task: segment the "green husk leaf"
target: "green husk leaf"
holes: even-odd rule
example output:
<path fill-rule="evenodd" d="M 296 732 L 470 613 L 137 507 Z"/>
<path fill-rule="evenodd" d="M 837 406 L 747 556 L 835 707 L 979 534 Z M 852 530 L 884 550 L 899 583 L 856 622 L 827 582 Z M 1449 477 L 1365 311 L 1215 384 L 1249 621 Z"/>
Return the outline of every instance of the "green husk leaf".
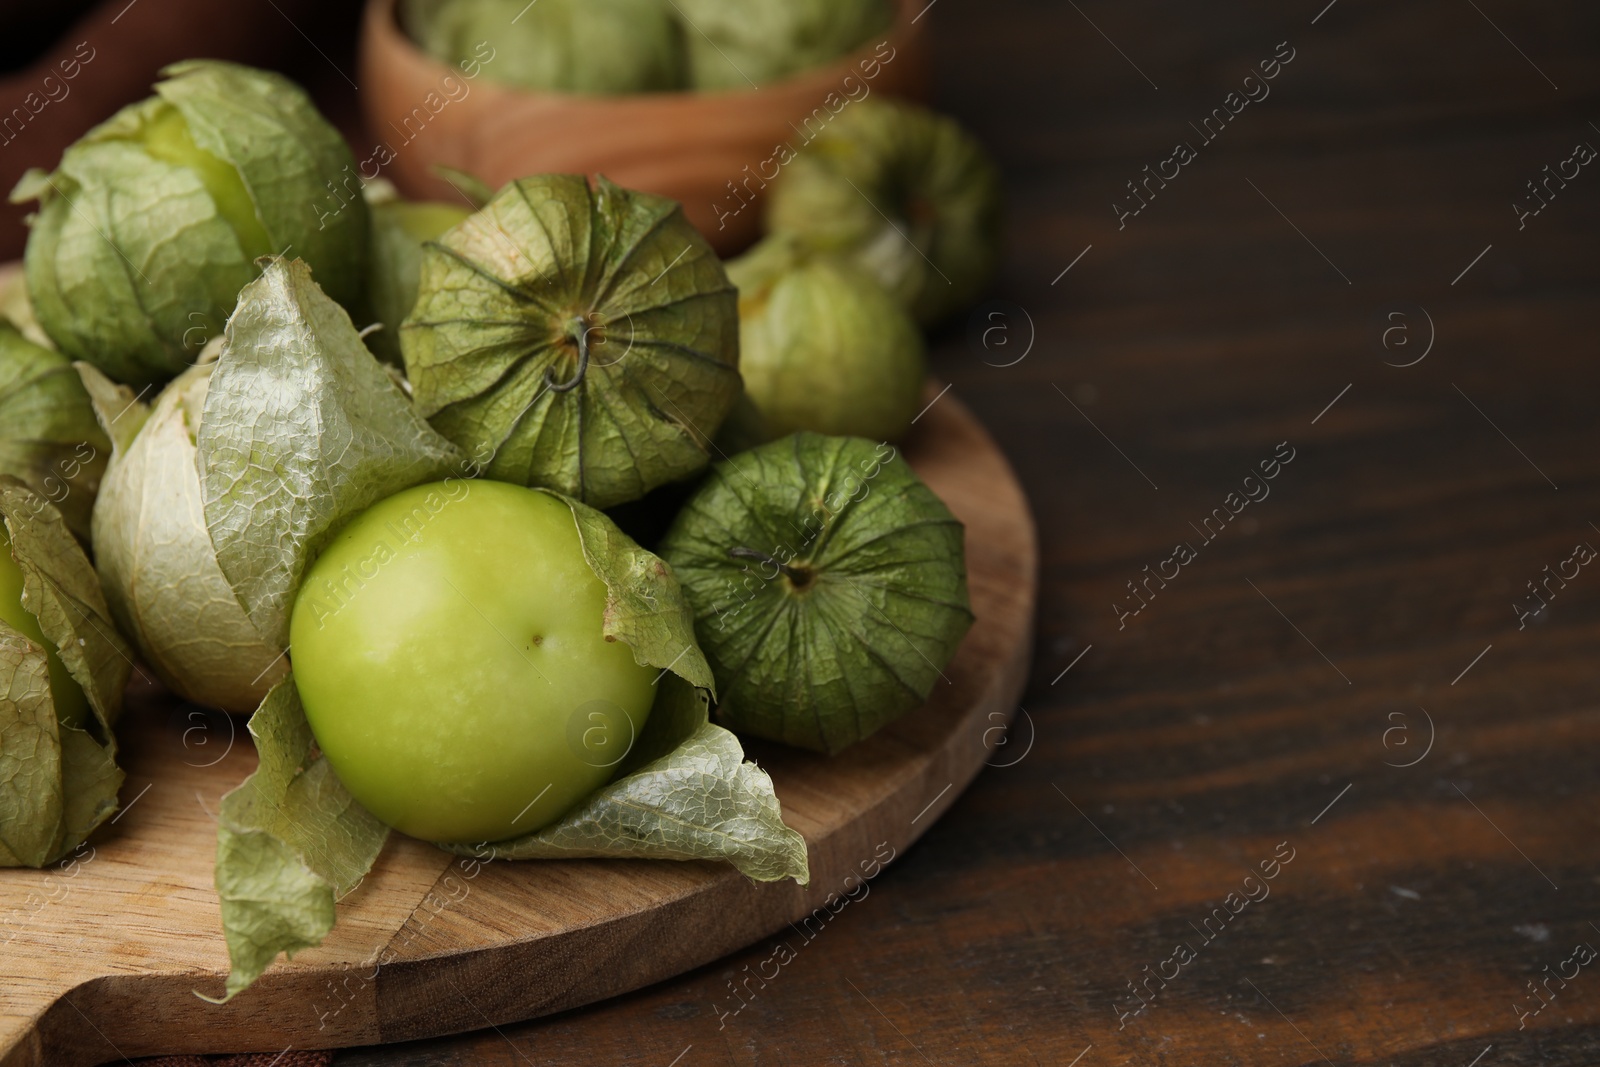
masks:
<path fill-rule="evenodd" d="M 12 540 L 12 553 L 22 571 L 24 585 L 23 606 L 36 617 L 44 636 L 56 645 L 59 657 L 83 691 L 108 744 L 112 728 L 122 709 L 122 693 L 134 668 L 131 650 L 114 623 L 97 577 L 85 553 L 53 506 L 13 479 L 0 477 L 0 508 Z"/>
<path fill-rule="evenodd" d="M 925 701 L 972 622 L 966 582 L 962 525 L 890 447 L 861 439 L 799 433 L 720 462 L 680 513 L 660 545 L 695 612 L 697 636 L 720 686 L 718 718 L 742 732 L 830 753 L 857 742 Z M 735 548 L 767 557 L 731 556 Z M 800 574 L 799 584 L 779 564 Z"/>
<path fill-rule="evenodd" d="M 809 881 L 806 844 L 802 836 L 784 823 L 769 775 L 753 763 L 744 762 L 742 749 L 734 735 L 708 721 L 707 694 L 670 673 L 632 756 L 661 754 L 630 768 L 554 824 L 528 836 L 487 845 L 444 845 L 449 852 L 494 859 L 601 858 L 709 859 L 729 862 L 748 877 L 765 882 L 791 877 L 803 885 Z"/>
<path fill-rule="evenodd" d="M 143 401 L 132 388 L 114 382 L 92 364 L 79 361 L 74 366 L 89 397 L 96 419 L 113 446 L 113 456 L 126 451 L 150 415 L 151 405 Z"/>
<path fill-rule="evenodd" d="M 10 322 L 27 340 L 40 347 L 55 352 L 55 345 L 38 323 L 27 288 L 25 273 L 20 265 L 14 265 L 0 272 L 5 281 L 0 282 L 0 315 Z M 29 173 L 43 174 L 36 170 Z"/>
<path fill-rule="evenodd" d="M 31 342 L 8 322 L 0 322 L 0 474 L 11 474 L 54 503 L 77 535 L 87 538 L 94 499 L 111 452 L 110 442 L 101 429 L 79 376 L 65 357 Z"/>
<path fill-rule="evenodd" d="M 572 510 L 586 560 L 609 589 L 603 632 L 630 645 L 639 664 L 663 669 L 651 715 L 614 779 L 555 823 L 523 837 L 487 845 L 443 845 L 455 853 L 506 859 L 604 857 L 725 860 L 755 880 L 809 879 L 805 841 L 785 824 L 769 776 L 753 763 L 746 763 L 737 738 L 707 721 L 712 684 L 711 672 L 693 637 L 693 623 L 675 577 L 663 561 L 638 546 L 601 513 L 563 497 Z"/>
<path fill-rule="evenodd" d="M 67 149 L 55 174 L 43 177 L 43 194 L 24 257 L 28 288 L 38 320 L 66 356 L 93 363 L 118 381 L 145 384 L 170 376 L 187 365 L 207 337 L 219 330 L 237 290 L 253 276 L 254 268 L 196 172 L 150 157 L 134 140 L 162 108 L 161 100 L 154 98 L 128 106 Z M 19 186 L 14 201 L 32 191 Z"/>
<path fill-rule="evenodd" d="M 117 797 L 125 776 L 115 761 L 115 745 L 102 745 L 87 730 L 64 726 L 59 729 L 63 783 L 63 836 L 56 852 L 56 859 L 76 848 L 106 819 L 118 809 Z"/>
<path fill-rule="evenodd" d="M 204 510 L 219 565 L 261 635 L 279 648 L 285 647 L 294 594 L 309 563 L 344 522 L 377 501 L 413 485 L 441 479 L 465 466 L 465 456 L 428 426 L 381 365 L 364 346 L 348 315 L 318 288 L 304 262 L 270 258 L 261 277 L 242 291 L 207 392 L 198 440 Z"/>
<path fill-rule="evenodd" d="M 44 645 L 0 621 L 0 866 L 44 866 L 77 846 L 116 809 L 116 796 L 124 776 L 114 763 L 116 749 L 112 726 L 121 711 L 123 689 L 132 670 L 130 651 L 113 626 L 89 561 L 55 508 L 14 478 L 0 477 L 0 510 L 10 542 L 6 549 L 22 575 L 22 606 L 36 618 L 40 633 L 56 650 L 69 678 L 84 692 L 92 717 L 85 730 L 61 723 L 52 693 L 48 650 Z"/>
<path fill-rule="evenodd" d="M 86 363 L 79 366 L 102 421 L 118 442 L 93 515 L 96 566 L 108 602 L 120 626 L 137 644 L 143 659 L 171 690 L 192 701 L 245 715 L 255 709 L 271 687 L 287 672 L 280 646 L 272 645 L 258 633 L 221 569 L 205 521 L 195 439 L 214 364 L 203 363 L 184 372 L 164 389 L 151 409 L 136 403 Z"/>
<path fill-rule="evenodd" d="M 38 201 L 42 204 L 51 196 L 55 194 L 50 173 L 38 167 L 29 167 L 24 172 L 8 196 L 8 203 L 21 204 L 31 201 Z"/>
<path fill-rule="evenodd" d="M 676 580 L 662 559 L 642 548 L 619 529 L 610 518 L 596 510 L 562 497 L 572 510 L 586 561 L 607 587 L 608 595 L 603 624 L 604 633 L 631 646 L 637 663 L 672 671 L 693 686 L 716 692 L 712 673 L 695 641 L 693 618 Z"/>
<path fill-rule="evenodd" d="M 770 231 L 796 234 L 818 248 L 846 255 L 874 276 L 927 326 L 967 306 L 988 284 L 998 263 L 1002 216 L 1000 172 L 983 147 L 955 121 L 915 105 L 874 98 L 853 103 L 824 128 L 787 167 L 772 192 L 767 217 Z"/>
<path fill-rule="evenodd" d="M 260 251 L 303 259 L 316 273 L 318 283 L 331 299 L 347 307 L 357 306 L 364 296 L 369 218 L 365 201 L 349 187 L 360 188 L 351 152 L 342 135 L 322 117 L 304 90 L 280 74 L 212 60 L 186 60 L 166 67 L 155 91 L 182 113 L 196 145 L 233 165 L 249 193 L 252 206 L 270 247 Z M 329 194 L 329 183 L 344 194 Z"/>
<path fill-rule="evenodd" d="M 257 770 L 220 802 L 216 880 L 231 967 L 222 1002 L 252 984 L 281 951 L 291 956 L 300 950 L 320 943 L 335 923 L 337 899 L 353 890 L 374 864 L 388 836 L 389 829 L 362 808 L 339 783 L 325 759 L 315 752 L 313 738 L 291 676 L 274 686 L 248 724 L 260 759 Z"/>
<path fill-rule="evenodd" d="M 0 865 L 40 867 L 51 861 L 62 827 L 63 799 L 60 744 L 44 649 L 0 621 L 0 723 Z"/>
<path fill-rule="evenodd" d="M 622 189 L 600 177 L 592 190 L 582 176 L 548 175 L 511 182 L 483 209 L 425 247 L 419 297 L 401 332 L 402 349 L 418 407 L 441 433 L 475 455 L 486 455 L 488 477 L 558 491 L 598 508 L 639 498 L 654 487 L 689 476 L 708 462 L 711 438 L 739 395 L 737 300 L 718 258 L 672 200 Z M 583 343 L 590 346 L 590 360 L 581 374 Z"/>

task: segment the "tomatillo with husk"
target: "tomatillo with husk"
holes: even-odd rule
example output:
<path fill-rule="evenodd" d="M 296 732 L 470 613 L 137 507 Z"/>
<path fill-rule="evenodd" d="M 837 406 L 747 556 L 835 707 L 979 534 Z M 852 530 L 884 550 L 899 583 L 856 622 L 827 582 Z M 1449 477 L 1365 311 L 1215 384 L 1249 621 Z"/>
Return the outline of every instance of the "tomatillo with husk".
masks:
<path fill-rule="evenodd" d="M 472 456 L 485 456 L 487 477 L 557 491 L 601 509 L 638 498 L 655 487 L 690 476 L 708 464 L 712 438 L 739 396 L 737 292 L 710 246 L 671 200 L 572 175 L 549 175 L 516 180 L 500 190 L 486 206 L 425 247 L 418 300 L 400 333 L 405 365 L 417 408 L 441 434 Z"/>
<path fill-rule="evenodd" d="M 798 433 L 719 462 L 681 511 L 658 549 L 678 577 L 695 617 L 696 638 L 713 670 L 721 700 L 718 719 L 737 732 L 831 753 L 862 740 L 927 700 L 972 621 L 964 560 L 964 527 L 891 446 L 857 438 Z"/>
<path fill-rule="evenodd" d="M 166 381 L 192 363 L 209 339 L 220 333 L 241 288 L 257 275 L 256 258 L 286 252 L 309 263 L 328 295 L 349 307 L 363 298 L 368 219 L 349 147 L 298 86 L 279 74 L 214 60 L 190 60 L 166 67 L 153 97 L 125 107 L 67 149 L 53 174 L 30 170 L 12 191 L 12 202 L 39 201 L 24 257 L 28 288 L 39 323 L 65 356 L 92 363 L 117 381 L 138 385 Z"/>
<path fill-rule="evenodd" d="M 382 327 L 365 336 L 366 345 L 378 357 L 392 364 L 401 363 L 400 326 L 415 304 L 419 288 L 423 243 L 437 238 L 469 215 L 473 209 L 461 204 L 425 201 L 407 201 L 394 197 L 370 203 L 371 221 L 371 249 L 367 304 L 375 320 Z"/>
<path fill-rule="evenodd" d="M 771 438 L 800 430 L 895 441 L 908 431 L 919 410 L 924 369 L 924 341 L 905 309 L 864 270 L 839 256 L 809 250 L 792 237 L 776 234 L 728 266 L 729 277 L 740 290 L 740 368 L 748 398 L 763 417 Z"/>
<path fill-rule="evenodd" d="M 188 700 L 238 713 L 251 712 L 288 669 L 282 648 L 272 646 L 255 628 L 220 567 L 204 514 L 197 442 L 214 363 L 207 362 L 190 369 L 169 384 L 148 408 L 123 394 L 91 368 L 84 375 L 102 420 L 114 438 L 115 450 L 94 508 L 92 527 L 97 569 L 109 606 L 121 629 L 135 641 L 144 660 L 170 689 Z"/>
<path fill-rule="evenodd" d="M 0 621 L 44 650 L 46 658 L 49 689 L 56 717 L 62 725 L 77 727 L 83 724 L 89 713 L 88 703 L 81 687 L 72 677 L 61 660 L 56 644 L 42 632 L 37 618 L 24 603 L 24 580 L 21 568 L 12 554 L 12 542 L 3 522 L 0 522 Z"/>
<path fill-rule="evenodd" d="M 123 692 L 133 667 L 132 654 L 110 618 L 90 561 L 54 506 L 18 480 L 0 474 L 0 785 L 0 866 L 44 867 L 74 848 L 115 811 L 123 773 L 117 766 L 113 726 L 121 712 Z"/>
<path fill-rule="evenodd" d="M 998 264 L 1001 221 L 1001 184 L 998 170 L 983 147 L 953 120 L 913 104 L 871 98 L 849 105 L 790 162 L 771 192 L 767 221 L 770 230 L 797 234 L 818 248 L 846 255 L 871 273 L 927 326 L 969 305 L 988 284 Z"/>
<path fill-rule="evenodd" d="M 66 357 L 33 343 L 8 321 L 0 321 L 0 474 L 11 474 L 54 503 L 71 529 L 83 540 L 89 537 L 92 506 L 111 452 L 110 442 L 96 420 L 94 410 L 77 371 Z"/>
<path fill-rule="evenodd" d="M 492 481 L 453 479 L 412 488 L 377 503 L 347 524 L 311 566 L 296 597 L 290 628 L 295 684 L 317 742 L 350 794 L 386 824 L 423 840 L 469 843 L 495 841 L 539 830 L 607 781 L 647 722 L 662 672 L 638 661 L 631 646 L 605 634 L 608 589 L 585 557 L 572 505 L 553 494 Z"/>

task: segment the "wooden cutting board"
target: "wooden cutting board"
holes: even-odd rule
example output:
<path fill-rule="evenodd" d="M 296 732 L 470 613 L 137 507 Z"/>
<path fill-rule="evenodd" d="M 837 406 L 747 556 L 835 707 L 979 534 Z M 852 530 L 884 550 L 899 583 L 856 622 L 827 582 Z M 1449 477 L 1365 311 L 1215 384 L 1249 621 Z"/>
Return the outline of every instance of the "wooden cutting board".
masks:
<path fill-rule="evenodd" d="M 757 884 L 720 863 L 647 861 L 545 861 L 475 865 L 396 834 L 366 881 L 340 903 L 337 926 L 324 944 L 278 964 L 227 1006 L 214 1006 L 195 994 L 220 995 L 228 964 L 212 877 L 217 801 L 253 769 L 255 757 L 241 721 L 180 703 L 156 688 L 134 689 L 121 730 L 127 772 L 122 811 L 76 859 L 46 871 L 0 871 L 0 1067 L 72 1067 L 159 1053 L 277 1051 L 405 1040 L 475 1029 L 567 1009 L 663 980 L 741 948 L 821 908 L 813 926 L 887 856 L 902 852 L 946 810 L 986 762 L 1002 739 L 1024 684 L 1031 653 L 1037 562 L 1035 532 L 1027 501 L 992 439 L 953 395 L 942 395 L 920 419 L 904 450 L 913 466 L 965 524 L 974 625 L 928 704 L 863 743 L 833 758 L 747 741 L 747 753 L 771 773 L 786 819 L 810 844 L 811 885 Z"/>

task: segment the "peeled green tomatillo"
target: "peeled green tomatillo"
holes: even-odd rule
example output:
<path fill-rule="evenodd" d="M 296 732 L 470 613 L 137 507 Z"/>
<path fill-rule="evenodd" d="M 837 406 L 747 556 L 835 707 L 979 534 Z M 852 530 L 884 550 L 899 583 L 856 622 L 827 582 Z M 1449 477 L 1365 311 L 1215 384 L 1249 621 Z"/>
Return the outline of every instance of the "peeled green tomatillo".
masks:
<path fill-rule="evenodd" d="M 604 635 L 607 588 L 585 558 L 571 505 L 555 495 L 497 482 L 452 479 L 403 491 L 368 509 L 347 525 L 310 568 L 296 597 L 290 629 L 295 682 L 315 739 L 349 792 L 379 819 L 412 836 L 441 842 L 488 842 L 528 833 L 548 824 L 607 781 L 647 721 L 661 671 L 638 664 L 629 645 Z"/>
<path fill-rule="evenodd" d="M 37 619 L 22 603 L 23 581 L 21 570 L 13 558 L 11 540 L 4 523 L 0 520 L 0 620 L 44 649 L 48 658 L 48 674 L 51 693 L 58 721 L 66 726 L 81 727 L 89 715 L 89 706 L 82 690 L 61 661 L 55 644 L 42 632 Z"/>
<path fill-rule="evenodd" d="M 12 201 L 39 200 L 24 264 L 37 320 L 66 356 L 94 364 L 118 381 L 136 384 L 164 381 L 192 363 L 207 341 L 220 332 L 241 288 L 255 276 L 258 256 L 286 253 L 306 260 L 329 295 L 347 306 L 363 298 L 368 219 L 366 204 L 348 189 L 356 181 L 353 158 L 341 136 L 316 110 L 303 90 L 278 74 L 218 61 L 191 60 L 168 67 L 152 98 L 127 106 L 68 148 L 53 175 L 30 170 L 12 193 Z"/>
<path fill-rule="evenodd" d="M 740 290 L 740 367 L 748 398 L 764 418 L 771 437 L 802 430 L 894 441 L 906 434 L 919 409 L 924 368 L 923 343 L 917 328 L 901 305 L 862 269 L 836 256 L 809 252 L 793 240 L 777 235 L 728 265 L 729 277 Z"/>
<path fill-rule="evenodd" d="M 717 717 L 734 730 L 828 753 L 858 742 L 927 699 L 971 623 L 961 524 L 890 446 L 861 439 L 798 433 L 718 463 L 678 516 L 660 546 L 694 612 L 696 636 L 714 674 L 721 702 Z"/>
<path fill-rule="evenodd" d="M 797 234 L 818 248 L 847 255 L 879 279 L 924 324 L 930 324 L 968 305 L 987 285 L 998 262 L 1001 219 L 1000 173 L 982 146 L 952 120 L 917 106 L 873 97 L 847 106 L 786 168 L 771 194 L 767 219 L 770 230 Z"/>

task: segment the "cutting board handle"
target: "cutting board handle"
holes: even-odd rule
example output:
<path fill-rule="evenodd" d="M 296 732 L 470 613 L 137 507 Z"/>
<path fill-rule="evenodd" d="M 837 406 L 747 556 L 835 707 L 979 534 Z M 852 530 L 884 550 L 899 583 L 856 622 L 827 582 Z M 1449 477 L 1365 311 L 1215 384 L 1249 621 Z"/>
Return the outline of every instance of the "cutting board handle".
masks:
<path fill-rule="evenodd" d="M 6 989 L 0 995 L 0 1067 L 45 1067 L 46 1062 L 60 1062 L 47 1056 L 43 1034 L 53 1020 L 58 1027 L 66 1021 L 57 1016 L 54 1020 L 50 1017 L 56 1012 L 74 1013 L 69 1001 L 64 999 L 70 992 L 70 987 L 33 977 L 20 980 L 8 979 Z M 92 1029 L 79 1020 L 79 1028 L 87 1032 L 89 1039 L 109 1049 L 109 1043 L 95 1037 Z"/>

